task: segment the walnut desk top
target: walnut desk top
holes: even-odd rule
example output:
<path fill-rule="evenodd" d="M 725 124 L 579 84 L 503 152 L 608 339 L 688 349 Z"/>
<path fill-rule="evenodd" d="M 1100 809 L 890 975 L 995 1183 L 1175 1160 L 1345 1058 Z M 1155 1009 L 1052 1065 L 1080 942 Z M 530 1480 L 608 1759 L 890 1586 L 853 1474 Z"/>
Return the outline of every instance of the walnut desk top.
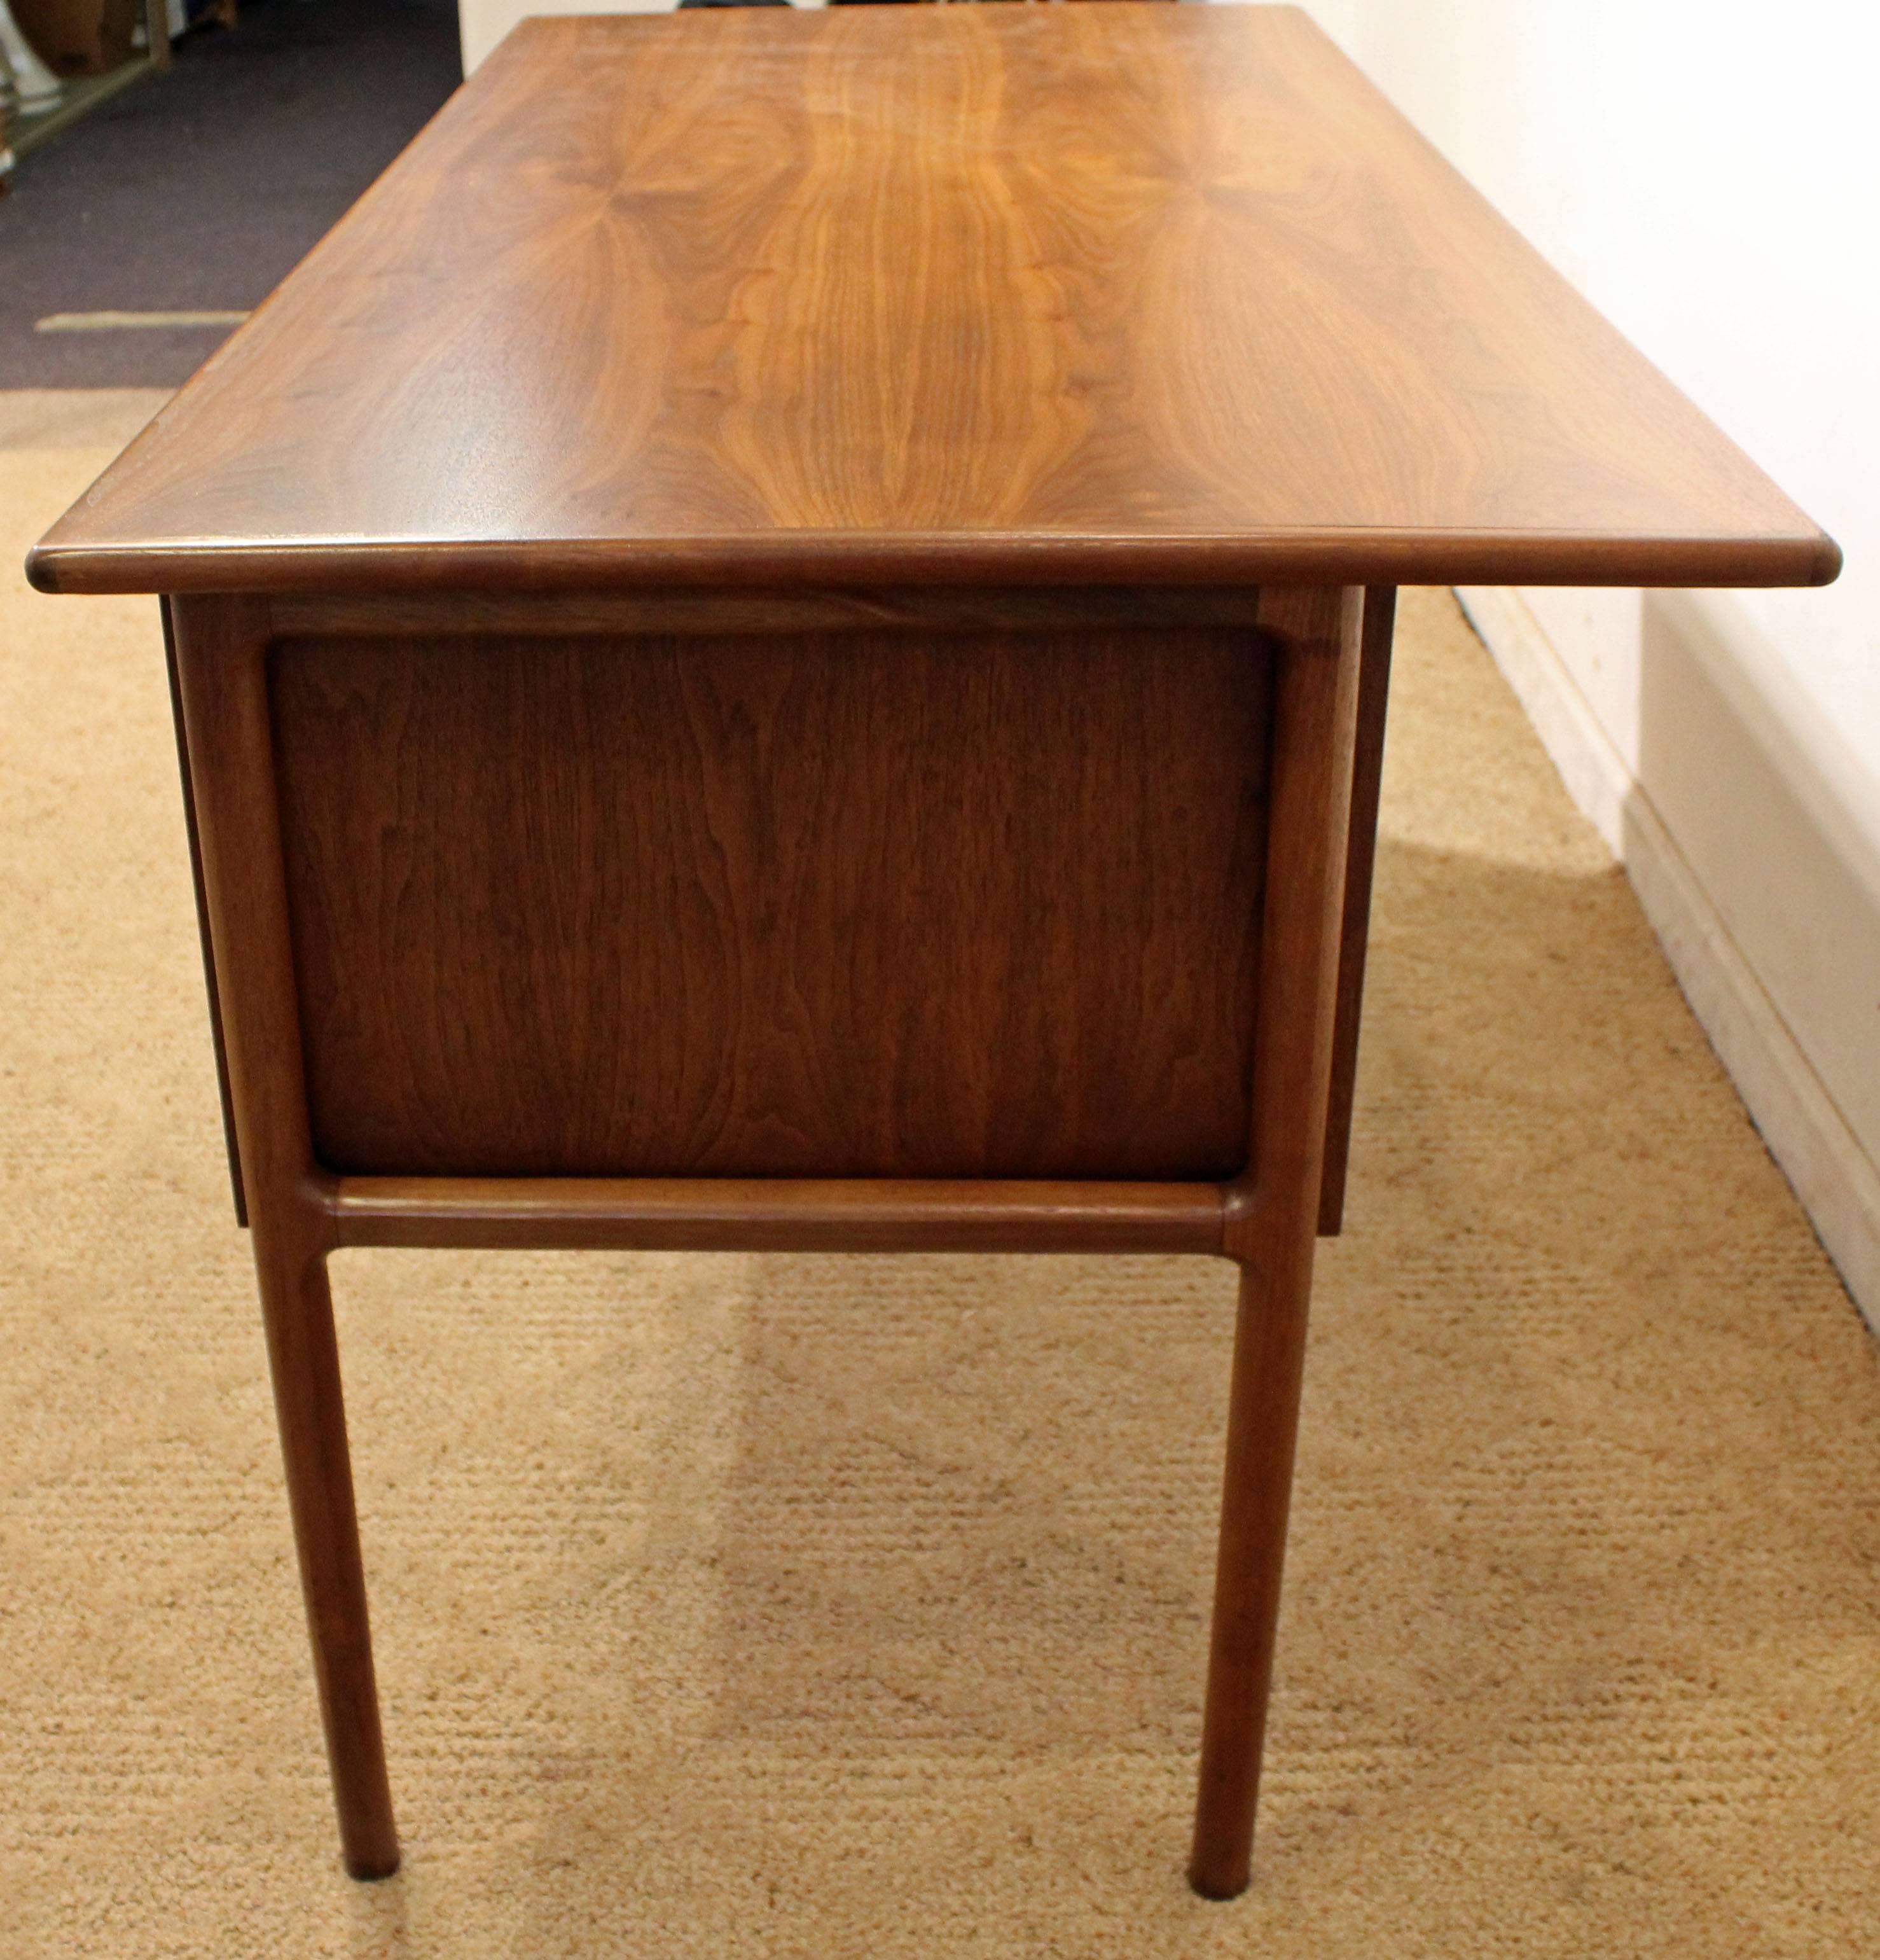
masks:
<path fill-rule="evenodd" d="M 638 585 L 1505 582 L 1777 585 L 1825 582 L 1839 565 L 1834 545 L 1465 185 L 1299 11 L 1278 7 L 857 8 L 532 20 L 518 30 L 31 557 L 34 582 L 58 591 L 533 591 Z"/>

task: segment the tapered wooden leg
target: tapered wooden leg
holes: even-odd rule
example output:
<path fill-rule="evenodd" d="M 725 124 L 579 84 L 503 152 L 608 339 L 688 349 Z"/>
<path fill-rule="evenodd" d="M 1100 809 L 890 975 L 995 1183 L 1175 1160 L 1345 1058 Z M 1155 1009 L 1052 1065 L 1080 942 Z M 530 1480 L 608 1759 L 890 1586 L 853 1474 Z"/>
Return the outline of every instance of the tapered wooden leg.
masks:
<path fill-rule="evenodd" d="M 356 1879 L 382 1878 L 396 1870 L 399 1859 L 380 1728 L 335 1331 L 324 1258 L 320 1252 L 278 1242 L 257 1220 L 256 1253 L 275 1404 L 322 1717 L 346 1869 Z"/>
<path fill-rule="evenodd" d="M 1239 1895 L 1248 1884 L 1277 1620 L 1302 1377 L 1310 1276 L 1309 1249 L 1304 1270 L 1265 1274 L 1253 1266 L 1243 1266 L 1230 1392 L 1225 1481 L 1191 1883 L 1204 1897 L 1226 1899 Z"/>
<path fill-rule="evenodd" d="M 396 1869 L 399 1857 L 383 1749 L 326 1256 L 332 1243 L 332 1222 L 315 1171 L 307 1108 L 272 754 L 266 660 L 271 630 L 264 601 L 212 595 L 176 600 L 168 609 L 186 784 L 198 844 L 212 984 L 227 1065 L 231 1160 L 253 1238 L 276 1408 L 322 1715 L 347 1869 L 355 1878 L 381 1878 Z"/>
<path fill-rule="evenodd" d="M 1204 1897 L 1231 1898 L 1247 1885 L 1273 1662 L 1325 1153 L 1359 692 L 1360 594 L 1307 588 L 1263 592 L 1261 617 L 1278 657 L 1265 915 L 1253 1077 L 1257 1091 L 1250 1174 L 1226 1189 L 1223 1249 L 1240 1264 L 1240 1293 L 1230 1392 L 1223 1510 L 1191 1883 Z"/>

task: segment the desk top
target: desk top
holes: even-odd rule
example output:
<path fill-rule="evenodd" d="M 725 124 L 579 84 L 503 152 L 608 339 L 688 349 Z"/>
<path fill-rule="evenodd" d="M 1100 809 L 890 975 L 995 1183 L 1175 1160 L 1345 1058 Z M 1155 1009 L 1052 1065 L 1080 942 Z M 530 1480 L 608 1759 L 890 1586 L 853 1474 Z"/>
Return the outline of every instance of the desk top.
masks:
<path fill-rule="evenodd" d="M 519 30 L 33 554 L 33 581 L 56 590 L 533 590 L 711 582 L 1808 584 L 1835 575 L 1835 546 L 1472 192 L 1301 14 L 1290 8 L 1111 5 L 761 9 L 530 21 Z"/>

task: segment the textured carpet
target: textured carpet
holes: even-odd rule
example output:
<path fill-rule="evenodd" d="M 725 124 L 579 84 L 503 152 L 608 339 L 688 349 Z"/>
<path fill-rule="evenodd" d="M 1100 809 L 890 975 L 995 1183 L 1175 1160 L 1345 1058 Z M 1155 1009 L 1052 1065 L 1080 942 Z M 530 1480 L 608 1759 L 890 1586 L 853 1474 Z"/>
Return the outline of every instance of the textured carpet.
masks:
<path fill-rule="evenodd" d="M 7 1201 L 0 1208 L 0 1951 L 11 1955 L 647 1955 L 1846 1956 L 1880 1950 L 1879 1375 L 1874 1348 L 1690 1017 L 1623 879 L 1570 806 L 1510 698 L 1445 595 L 1405 595 L 1348 1235 L 1322 1252 L 1257 1883 L 1236 1904 L 1204 1905 L 1184 1884 L 1233 1285 L 1210 1262 L 345 1254 L 335 1267 L 405 1872 L 362 1888 L 339 1871 L 244 1242 L 230 1219 L 154 606 L 29 596 L 17 556 L 153 402 L 2 399 L 0 1135 Z"/>

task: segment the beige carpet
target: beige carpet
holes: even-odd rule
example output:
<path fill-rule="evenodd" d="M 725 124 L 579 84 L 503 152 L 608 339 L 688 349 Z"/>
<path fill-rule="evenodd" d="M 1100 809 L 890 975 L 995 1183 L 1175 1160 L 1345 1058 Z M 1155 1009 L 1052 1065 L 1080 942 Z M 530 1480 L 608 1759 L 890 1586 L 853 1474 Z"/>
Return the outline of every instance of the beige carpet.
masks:
<path fill-rule="evenodd" d="M 11 1955 L 1850 1955 L 1880 1951 L 1880 1375 L 1873 1347 L 1681 1001 L 1624 880 L 1571 808 L 1503 686 L 1444 595 L 1406 595 L 1348 1236 L 1323 1252 L 1257 1885 L 1235 1905 L 1204 1905 L 1183 1886 L 1233 1283 L 1207 1262 L 347 1254 L 336 1266 L 405 1873 L 361 1888 L 339 1870 L 243 1240 L 230 1222 L 154 605 L 31 597 L 17 572 L 21 551 L 154 403 L 0 398 L 0 1952 Z"/>

